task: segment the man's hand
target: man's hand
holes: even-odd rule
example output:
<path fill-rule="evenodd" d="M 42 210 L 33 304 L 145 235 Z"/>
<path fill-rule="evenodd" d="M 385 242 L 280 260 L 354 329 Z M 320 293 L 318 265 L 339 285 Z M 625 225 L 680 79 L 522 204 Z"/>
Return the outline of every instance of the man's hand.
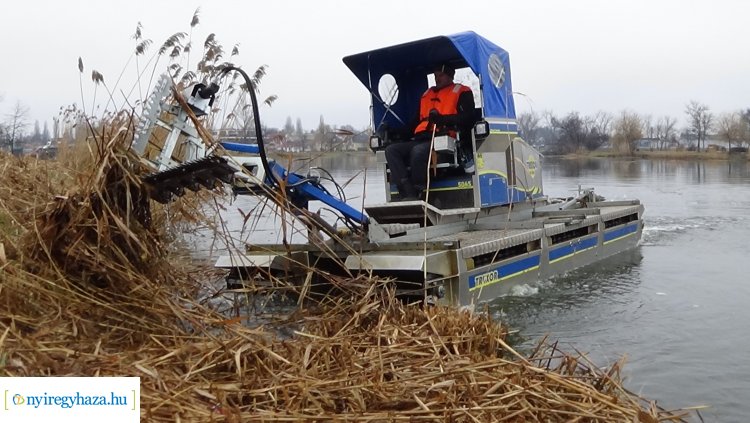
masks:
<path fill-rule="evenodd" d="M 428 119 L 429 122 L 436 125 L 445 125 L 446 121 L 444 116 L 439 113 L 436 109 L 432 109 L 429 114 Z"/>

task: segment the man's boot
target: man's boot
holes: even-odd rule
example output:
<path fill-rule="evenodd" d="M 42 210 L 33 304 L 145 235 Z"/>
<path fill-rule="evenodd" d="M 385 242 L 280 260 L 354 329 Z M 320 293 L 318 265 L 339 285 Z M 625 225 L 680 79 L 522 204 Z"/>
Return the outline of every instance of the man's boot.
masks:
<path fill-rule="evenodd" d="M 399 192 L 402 201 L 414 201 L 418 199 L 418 194 L 416 189 L 410 179 L 405 178 L 400 181 L 400 184 L 398 184 Z"/>

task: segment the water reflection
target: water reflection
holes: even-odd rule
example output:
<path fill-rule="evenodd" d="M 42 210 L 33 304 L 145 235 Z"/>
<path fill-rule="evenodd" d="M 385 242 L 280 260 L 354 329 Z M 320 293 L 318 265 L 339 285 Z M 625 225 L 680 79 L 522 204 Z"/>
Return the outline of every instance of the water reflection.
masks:
<path fill-rule="evenodd" d="M 624 181 L 632 181 L 649 180 L 654 181 L 667 180 L 672 181 L 677 180 L 685 183 L 694 184 L 719 183 L 744 183 L 750 176 L 750 168 L 746 159 L 743 155 L 742 157 L 732 157 L 728 160 L 718 160 L 624 159 L 599 158 L 583 159 L 546 158 L 544 172 L 546 178 L 550 178 L 601 179 L 603 174 L 609 179 Z"/>
<path fill-rule="evenodd" d="M 691 178 L 693 182 L 697 183 L 701 183 L 705 182 L 705 162 L 695 162 L 692 166 L 687 168 L 689 171 L 692 170 L 691 174 Z"/>
<path fill-rule="evenodd" d="M 743 177 L 747 177 L 750 173 L 748 166 L 748 162 L 745 156 L 741 155 L 731 155 L 728 161 L 728 173 L 730 176 Z"/>
<path fill-rule="evenodd" d="M 656 161 L 650 160 L 648 161 L 644 161 L 643 165 L 646 173 L 655 177 L 660 178 L 672 177 L 677 174 L 679 167 L 678 162 L 674 161 L 660 160 Z"/>
<path fill-rule="evenodd" d="M 568 159 L 561 160 L 553 158 L 554 159 L 545 159 L 545 165 L 548 161 L 553 164 L 564 163 L 559 169 L 561 174 L 557 175 L 552 176 L 575 177 L 579 177 L 588 174 L 592 171 L 596 171 L 600 170 L 604 162 L 599 159 L 584 158 Z"/>
<path fill-rule="evenodd" d="M 619 178 L 628 180 L 639 177 L 643 172 L 642 164 L 638 160 L 626 159 L 590 158 L 581 159 L 551 158 L 545 160 L 545 173 L 553 177 L 572 178 L 590 177 L 596 175 L 609 174 Z"/>

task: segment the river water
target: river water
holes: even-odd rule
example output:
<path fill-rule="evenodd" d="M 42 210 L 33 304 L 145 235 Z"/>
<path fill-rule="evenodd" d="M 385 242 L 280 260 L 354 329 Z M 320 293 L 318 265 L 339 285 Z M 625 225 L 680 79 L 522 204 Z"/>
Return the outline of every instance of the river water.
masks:
<path fill-rule="evenodd" d="M 547 160 L 544 167 L 545 191 L 550 195 L 564 192 L 579 184 L 596 187 L 598 193 L 610 199 L 639 198 L 645 206 L 645 227 L 641 245 L 634 254 L 582 269 L 544 283 L 531 295 L 501 298 L 491 304 L 492 309 L 530 344 L 544 334 L 566 346 L 588 353 L 596 363 L 609 363 L 627 353 L 626 387 L 669 408 L 706 404 L 712 407 L 700 413 L 706 421 L 745 422 L 750 418 L 750 306 L 750 167 L 746 162 L 651 160 Z"/>
<path fill-rule="evenodd" d="M 488 304 L 491 313 L 518 332 L 518 349 L 529 349 L 545 334 L 564 350 L 585 352 L 595 363 L 605 366 L 626 355 L 627 361 L 623 373 L 626 387 L 668 409 L 702 405 L 711 406 L 700 414 L 705 421 L 744 422 L 750 419 L 750 252 L 750 169 L 747 162 L 713 161 L 592 159 L 581 160 L 545 159 L 543 170 L 545 194 L 555 197 L 573 196 L 578 186 L 595 188 L 597 193 L 612 200 L 638 198 L 645 206 L 645 227 L 641 245 L 634 251 L 521 290 L 516 295 L 500 298 Z M 316 160 L 314 164 L 326 168 L 339 183 L 351 180 L 344 189 L 351 205 L 384 202 L 383 177 L 372 155 L 350 154 Z M 257 243 L 278 241 L 278 231 L 265 230 L 252 236 Z M 228 210 L 249 208 L 253 200 L 241 199 Z M 224 220 L 236 228 L 240 219 L 231 217 Z"/>

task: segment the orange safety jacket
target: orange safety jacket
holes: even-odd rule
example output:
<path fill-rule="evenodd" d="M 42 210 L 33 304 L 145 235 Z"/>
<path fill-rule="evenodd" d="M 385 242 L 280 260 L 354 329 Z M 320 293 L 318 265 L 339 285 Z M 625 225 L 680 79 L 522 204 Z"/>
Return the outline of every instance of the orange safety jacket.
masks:
<path fill-rule="evenodd" d="M 415 134 L 427 130 L 432 131 L 432 125 L 428 121 L 430 110 L 435 109 L 442 115 L 454 115 L 458 113 L 457 107 L 459 96 L 464 92 L 471 92 L 470 88 L 461 84 L 453 83 L 437 91 L 430 87 L 422 96 L 420 103 L 420 113 L 419 117 L 420 121 L 414 132 Z M 447 133 L 454 138 L 456 136 L 456 132 L 451 130 Z M 437 130 L 438 132 L 442 129 L 438 126 Z"/>

